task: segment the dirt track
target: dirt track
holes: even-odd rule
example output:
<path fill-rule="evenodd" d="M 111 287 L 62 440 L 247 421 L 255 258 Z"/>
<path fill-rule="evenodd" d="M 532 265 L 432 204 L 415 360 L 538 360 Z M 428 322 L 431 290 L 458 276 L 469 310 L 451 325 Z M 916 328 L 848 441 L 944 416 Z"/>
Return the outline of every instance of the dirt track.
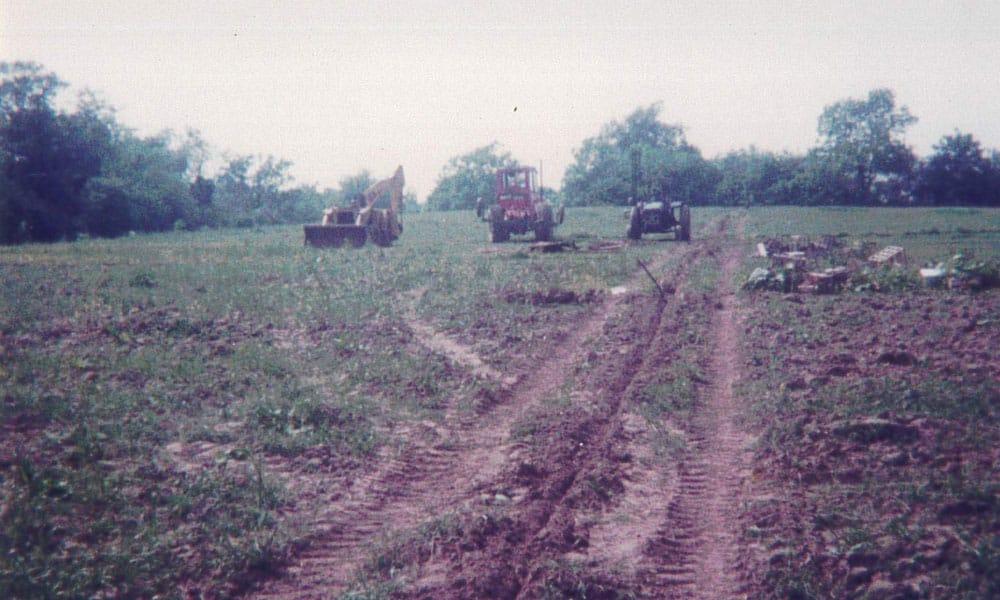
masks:
<path fill-rule="evenodd" d="M 709 237 L 690 244 L 664 244 L 664 257 L 682 252 L 681 269 L 666 276 L 662 260 L 650 266 L 667 295 L 631 293 L 606 297 L 534 369 L 496 382 L 501 396 L 477 415 L 448 409 L 442 422 L 411 423 L 400 430 L 401 442 L 385 449 L 362 476 L 349 482 L 326 473 L 301 473 L 278 463 L 298 497 L 299 513 L 290 517 L 311 523 L 311 537 L 281 578 L 264 582 L 253 597 L 262 599 L 329 598 L 363 585 L 370 590 L 380 576 L 395 597 L 446 598 L 634 597 L 651 598 L 735 598 L 741 586 L 738 510 L 749 462 L 747 433 L 741 430 L 732 388 L 738 374 L 736 296 L 730 292 L 709 296 L 689 286 L 687 269 L 697 261 L 721 272 L 716 288 L 730 291 L 740 251 L 723 224 Z M 664 368 L 675 363 L 691 365 L 691 397 L 683 410 L 650 418 L 641 400 L 678 382 Z M 424 345 L 483 377 L 500 379 L 470 349 L 433 331 L 426 323 L 412 321 L 411 328 Z M 639 270 L 628 288 L 640 287 L 647 276 Z M 699 340 L 687 346 L 679 338 Z"/>

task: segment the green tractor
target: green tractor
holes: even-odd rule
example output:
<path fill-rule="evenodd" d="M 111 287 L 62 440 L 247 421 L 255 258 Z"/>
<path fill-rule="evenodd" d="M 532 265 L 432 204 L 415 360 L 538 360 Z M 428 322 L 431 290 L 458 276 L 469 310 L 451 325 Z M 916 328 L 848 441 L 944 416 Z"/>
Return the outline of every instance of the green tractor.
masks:
<path fill-rule="evenodd" d="M 639 240 L 644 233 L 674 233 L 677 241 L 690 241 L 691 229 L 690 207 L 685 202 L 671 201 L 662 192 L 650 194 L 651 198 L 645 201 L 639 199 L 639 191 L 641 176 L 641 152 L 636 147 L 631 150 L 631 197 L 629 203 L 633 207 L 625 213 L 629 223 L 626 234 L 629 239 Z"/>
<path fill-rule="evenodd" d="M 671 202 L 665 199 L 652 199 L 654 200 L 636 202 L 627 214 L 629 221 L 627 232 L 627 238 L 638 241 L 644 233 L 668 233 L 673 232 L 677 241 L 690 241 L 691 227 L 690 207 L 684 202 Z"/>

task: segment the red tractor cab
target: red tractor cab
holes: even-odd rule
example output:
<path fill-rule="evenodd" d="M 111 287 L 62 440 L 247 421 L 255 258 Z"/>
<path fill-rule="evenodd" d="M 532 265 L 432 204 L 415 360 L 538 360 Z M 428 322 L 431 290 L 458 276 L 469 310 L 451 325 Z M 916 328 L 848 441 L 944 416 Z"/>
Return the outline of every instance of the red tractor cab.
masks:
<path fill-rule="evenodd" d="M 561 206 L 556 215 L 553 208 L 544 198 L 540 190 L 537 170 L 533 167 L 500 168 L 496 174 L 496 186 L 493 200 L 488 204 L 481 199 L 477 201 L 476 208 L 477 216 L 489 223 L 490 240 L 495 243 L 507 241 L 511 234 L 523 234 L 533 231 L 537 241 L 547 241 L 551 239 L 552 230 L 563 221 L 564 210 Z"/>

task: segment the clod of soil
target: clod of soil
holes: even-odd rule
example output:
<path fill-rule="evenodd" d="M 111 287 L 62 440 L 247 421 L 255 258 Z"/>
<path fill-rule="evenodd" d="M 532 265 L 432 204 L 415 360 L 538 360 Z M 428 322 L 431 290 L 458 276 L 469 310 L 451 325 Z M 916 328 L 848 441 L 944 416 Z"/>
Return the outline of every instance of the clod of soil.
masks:
<path fill-rule="evenodd" d="M 557 288 L 550 288 L 549 290 L 532 292 L 524 291 L 509 291 L 504 293 L 503 297 L 506 302 L 513 304 L 528 304 L 534 306 L 580 304 L 587 304 L 600 301 L 604 295 L 602 291 L 591 289 L 581 294 L 574 291 Z"/>

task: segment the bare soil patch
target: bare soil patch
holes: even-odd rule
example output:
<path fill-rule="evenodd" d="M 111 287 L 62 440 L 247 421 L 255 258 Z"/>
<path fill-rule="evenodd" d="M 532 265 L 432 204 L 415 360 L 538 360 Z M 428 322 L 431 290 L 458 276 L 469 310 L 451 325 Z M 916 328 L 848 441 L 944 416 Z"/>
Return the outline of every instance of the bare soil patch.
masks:
<path fill-rule="evenodd" d="M 1000 298 L 994 291 L 976 294 L 956 291 L 921 290 L 895 294 L 846 294 L 829 297 L 760 294 L 752 296 L 744 342 L 753 380 L 744 391 L 758 398 L 759 419 L 767 424 L 755 460 L 754 479 L 773 496 L 750 505 L 748 543 L 766 567 L 754 574 L 754 584 L 763 597 L 815 597 L 822 592 L 833 597 L 906 598 L 982 598 L 995 596 L 1000 588 L 995 572 L 1000 522 L 997 419 L 1000 330 L 995 321 Z"/>
<path fill-rule="evenodd" d="M 568 374 L 578 367 L 580 347 L 600 335 L 612 306 L 590 299 L 596 308 L 568 334 L 554 336 L 547 359 L 530 370 L 503 376 L 466 345 L 411 316 L 408 324 L 420 344 L 439 352 L 478 375 L 502 383 L 475 416 L 458 409 L 447 410 L 443 422 L 403 425 L 391 433 L 398 442 L 385 449 L 350 480 L 332 483 L 321 474 L 305 474 L 289 464 L 283 469 L 293 489 L 300 490 L 299 508 L 287 519 L 312 522 L 308 546 L 298 555 L 281 579 L 263 583 L 255 598 L 298 598 L 331 597 L 394 569 L 393 559 L 372 554 L 372 544 L 396 555 L 394 559 L 420 563 L 418 589 L 451 588 L 453 573 L 434 562 L 454 551 L 451 546 L 460 539 L 500 532 L 491 514 L 528 502 L 536 491 L 534 481 L 543 471 L 523 458 L 533 450 L 520 438 L 519 428 L 532 427 L 535 417 L 549 412 L 545 404 L 561 395 Z M 498 565 L 489 566 L 490 574 L 459 577 L 476 594 L 492 594 Z M 463 533 L 461 537 L 441 523 L 440 515 L 448 516 Z M 429 540 L 412 539 L 429 527 L 441 529 Z"/>
<path fill-rule="evenodd" d="M 721 231 L 699 244 L 669 246 L 669 252 L 683 252 L 682 268 L 667 275 L 661 288 L 677 292 L 669 297 L 631 293 L 587 299 L 595 308 L 565 336 L 555 336 L 547 359 L 520 373 L 518 384 L 504 387 L 498 400 L 473 417 L 453 410 L 442 423 L 396 429 L 399 452 L 379 455 L 357 480 L 315 498 L 314 535 L 283 578 L 266 583 L 256 598 L 312 598 L 355 590 L 382 590 L 395 597 L 459 598 L 632 597 L 668 598 L 703 590 L 708 598 L 740 587 L 737 502 L 744 472 L 746 439 L 731 415 L 736 409 L 732 388 L 737 375 L 734 300 L 730 294 L 724 302 L 695 291 L 686 282 L 690 265 L 705 262 L 721 270 L 728 290 L 737 260 Z M 664 366 L 679 361 L 704 374 L 678 378 L 697 388 L 684 412 L 651 414 L 647 402 L 680 402 L 669 395 L 674 375 L 664 377 Z M 414 329 L 429 348 L 437 334 L 418 324 Z M 307 488 L 309 479 L 290 471 L 293 489 Z M 469 360 L 438 347 L 455 361 L 476 368 Z M 629 288 L 638 287 L 647 275 L 639 270 Z M 656 261 L 649 270 L 660 275 L 664 261 Z"/>

